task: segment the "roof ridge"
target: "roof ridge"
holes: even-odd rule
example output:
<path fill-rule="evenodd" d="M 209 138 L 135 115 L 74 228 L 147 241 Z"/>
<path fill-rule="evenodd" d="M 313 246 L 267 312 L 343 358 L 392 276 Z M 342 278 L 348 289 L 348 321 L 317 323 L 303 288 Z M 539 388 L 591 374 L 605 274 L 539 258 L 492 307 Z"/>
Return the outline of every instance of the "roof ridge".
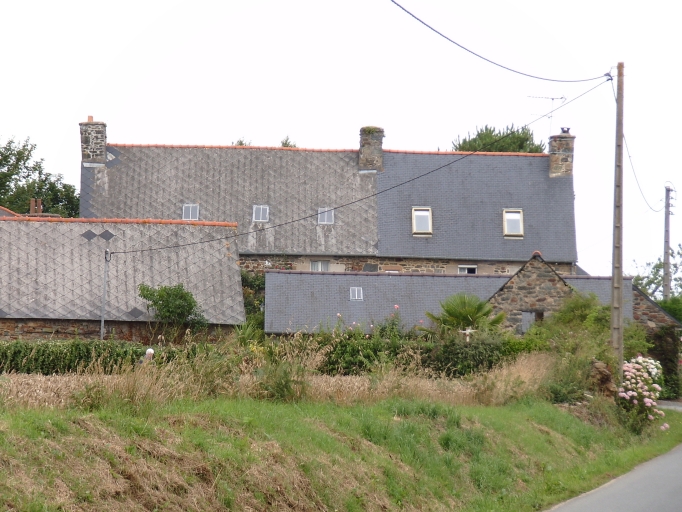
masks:
<path fill-rule="evenodd" d="M 422 154 L 439 155 L 443 155 L 447 156 L 452 155 L 466 155 L 475 156 L 479 155 L 486 156 L 510 156 L 533 157 L 547 157 L 550 155 L 546 153 L 533 153 L 511 152 L 485 152 L 479 151 L 475 152 L 469 151 L 427 151 L 407 150 L 383 149 L 383 152 L 388 153 Z"/>
<path fill-rule="evenodd" d="M 0 217 L 0 222 L 53 222 L 76 223 L 101 223 L 124 224 L 155 224 L 178 225 L 207 226 L 237 228 L 238 224 L 234 222 L 202 221 L 196 221 L 169 219 L 128 219 L 116 218 L 112 219 L 90 218 L 66 218 L 44 217 L 26 217 L 20 216 L 18 217 Z"/>
<path fill-rule="evenodd" d="M 273 146 L 245 146 L 223 145 L 205 145 L 197 144 L 183 145 L 179 144 L 175 145 L 171 144 L 147 144 L 107 143 L 107 146 L 118 147 L 139 147 L 162 148 L 195 149 L 238 149 L 261 150 L 277 150 L 288 151 L 311 152 L 359 152 L 359 149 L 326 149 L 304 148 L 279 147 Z"/>

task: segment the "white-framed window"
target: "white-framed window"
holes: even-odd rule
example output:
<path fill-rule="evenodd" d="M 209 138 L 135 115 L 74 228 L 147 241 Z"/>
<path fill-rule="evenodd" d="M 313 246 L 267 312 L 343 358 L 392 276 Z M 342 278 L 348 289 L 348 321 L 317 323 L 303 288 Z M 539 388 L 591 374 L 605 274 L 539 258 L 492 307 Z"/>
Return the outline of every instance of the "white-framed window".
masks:
<path fill-rule="evenodd" d="M 329 208 L 318 208 L 318 224 L 334 224 L 334 210 Z"/>
<path fill-rule="evenodd" d="M 412 207 L 412 231 L 413 235 L 432 235 L 432 209 L 429 207 Z"/>
<path fill-rule="evenodd" d="M 503 209 L 503 217 L 504 237 L 524 237 L 523 218 L 523 211 L 520 209 Z"/>
<path fill-rule="evenodd" d="M 330 262 L 327 260 L 320 260 L 316 261 L 311 261 L 310 264 L 311 271 L 320 272 L 325 272 L 329 271 L 329 266 Z"/>
<path fill-rule="evenodd" d="M 353 301 L 362 301 L 363 299 L 363 292 L 362 287 L 350 287 L 350 300 Z"/>
<path fill-rule="evenodd" d="M 461 274 L 467 274 L 472 275 L 477 274 L 477 266 L 475 265 L 459 265 L 458 268 L 458 273 Z"/>
<path fill-rule="evenodd" d="M 269 222 L 269 205 L 253 205 L 253 222 Z"/>
<path fill-rule="evenodd" d="M 182 220 L 199 220 L 199 204 L 184 204 L 183 207 Z"/>

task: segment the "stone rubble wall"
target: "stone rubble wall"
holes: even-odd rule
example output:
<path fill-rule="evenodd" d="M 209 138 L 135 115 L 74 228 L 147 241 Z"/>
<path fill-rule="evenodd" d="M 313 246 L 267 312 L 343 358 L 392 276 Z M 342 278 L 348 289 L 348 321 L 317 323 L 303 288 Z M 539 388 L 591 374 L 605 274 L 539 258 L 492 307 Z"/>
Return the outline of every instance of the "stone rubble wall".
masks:
<path fill-rule="evenodd" d="M 654 331 L 666 326 L 670 326 L 681 327 L 678 323 L 665 313 L 663 309 L 656 305 L 651 303 L 645 295 L 636 288 L 633 288 L 633 316 L 634 320 L 640 323 L 650 331 Z"/>
<path fill-rule="evenodd" d="M 560 308 L 564 299 L 571 293 L 571 288 L 544 262 L 537 258 L 533 258 L 488 301 L 493 307 L 495 315 L 503 311 L 506 316 L 504 327 L 518 332 L 522 323 L 522 312 L 553 312 Z"/>
<path fill-rule="evenodd" d="M 85 122 L 80 124 L 81 141 L 82 161 L 88 163 L 106 163 L 106 124 L 101 122 Z"/>

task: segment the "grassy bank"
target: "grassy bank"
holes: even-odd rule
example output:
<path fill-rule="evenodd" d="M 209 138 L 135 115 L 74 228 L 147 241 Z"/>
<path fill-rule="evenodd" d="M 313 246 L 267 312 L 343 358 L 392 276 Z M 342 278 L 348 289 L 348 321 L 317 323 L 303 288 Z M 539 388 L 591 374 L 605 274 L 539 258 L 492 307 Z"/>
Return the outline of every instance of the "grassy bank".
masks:
<path fill-rule="evenodd" d="M 178 400 L 162 405 L 150 403 L 141 407 L 112 402 L 91 413 L 72 407 L 50 409 L 13 406 L 0 411 L 0 503 L 9 510 L 433 510 L 509 511 L 538 510 L 593 487 L 682 442 L 682 415 L 668 414 L 671 430 L 636 438 L 615 425 L 599 399 L 588 406 L 560 407 L 531 399 L 500 407 L 453 406 L 415 400 L 395 399 L 352 405 L 317 402 L 286 404 L 243 399 L 216 398 L 197 401 Z"/>

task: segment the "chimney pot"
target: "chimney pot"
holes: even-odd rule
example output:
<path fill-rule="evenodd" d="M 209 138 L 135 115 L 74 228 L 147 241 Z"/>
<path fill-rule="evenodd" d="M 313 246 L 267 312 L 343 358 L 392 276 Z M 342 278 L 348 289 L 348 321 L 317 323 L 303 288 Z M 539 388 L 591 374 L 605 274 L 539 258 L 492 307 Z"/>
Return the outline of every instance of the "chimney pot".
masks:
<path fill-rule="evenodd" d="M 549 174 L 550 178 L 565 176 L 571 176 L 573 172 L 574 144 L 575 136 L 570 134 L 570 128 L 566 127 L 561 127 L 561 134 L 550 136 L 549 141 Z"/>
<path fill-rule="evenodd" d="M 93 122 L 93 116 L 88 116 L 88 121 L 86 122 Z"/>
<path fill-rule="evenodd" d="M 368 170 L 383 171 L 383 144 L 384 132 L 383 128 L 371 126 L 367 126 L 360 129 L 360 144 L 358 165 L 360 170 Z"/>

